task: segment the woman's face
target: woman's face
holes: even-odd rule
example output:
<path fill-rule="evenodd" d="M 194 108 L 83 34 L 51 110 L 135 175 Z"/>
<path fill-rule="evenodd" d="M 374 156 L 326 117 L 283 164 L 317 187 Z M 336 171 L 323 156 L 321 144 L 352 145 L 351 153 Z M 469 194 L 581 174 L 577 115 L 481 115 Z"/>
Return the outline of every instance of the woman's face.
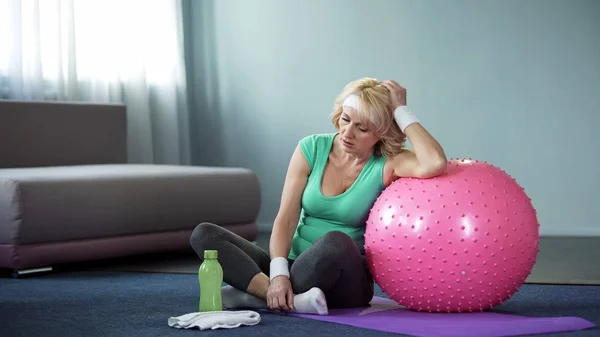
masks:
<path fill-rule="evenodd" d="M 379 140 L 374 130 L 374 125 L 368 120 L 359 118 L 357 112 L 352 108 L 344 105 L 342 114 L 340 116 L 339 124 L 340 140 L 342 147 L 345 152 L 359 155 L 371 151 L 373 147 Z"/>

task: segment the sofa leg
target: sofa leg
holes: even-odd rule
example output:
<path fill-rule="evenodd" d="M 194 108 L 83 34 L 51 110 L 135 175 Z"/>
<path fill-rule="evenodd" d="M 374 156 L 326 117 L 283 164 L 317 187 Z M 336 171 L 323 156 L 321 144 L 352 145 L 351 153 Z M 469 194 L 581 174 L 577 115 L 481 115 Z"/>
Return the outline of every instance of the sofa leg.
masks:
<path fill-rule="evenodd" d="M 32 274 L 41 273 L 51 272 L 53 269 L 52 267 L 38 267 L 40 268 L 36 268 L 17 270 L 13 270 L 12 277 L 15 278 L 19 278 L 28 275 Z"/>

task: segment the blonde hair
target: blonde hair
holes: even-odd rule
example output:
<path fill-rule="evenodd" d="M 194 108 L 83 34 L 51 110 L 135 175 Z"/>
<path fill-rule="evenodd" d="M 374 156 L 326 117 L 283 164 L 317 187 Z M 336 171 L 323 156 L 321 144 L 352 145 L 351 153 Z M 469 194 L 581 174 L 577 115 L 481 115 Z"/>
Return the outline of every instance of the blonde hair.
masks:
<path fill-rule="evenodd" d="M 406 137 L 395 122 L 391 105 L 391 100 L 389 94 L 389 90 L 378 81 L 372 78 L 361 78 L 347 84 L 339 95 L 335 98 L 331 120 L 334 126 L 339 130 L 339 120 L 343 110 L 342 104 L 347 97 L 351 95 L 355 95 L 359 97 L 361 101 L 361 110 L 357 111 L 359 120 L 362 122 L 370 121 L 374 124 L 375 128 L 374 132 L 380 140 L 375 145 L 375 154 L 390 157 L 404 151 Z"/>

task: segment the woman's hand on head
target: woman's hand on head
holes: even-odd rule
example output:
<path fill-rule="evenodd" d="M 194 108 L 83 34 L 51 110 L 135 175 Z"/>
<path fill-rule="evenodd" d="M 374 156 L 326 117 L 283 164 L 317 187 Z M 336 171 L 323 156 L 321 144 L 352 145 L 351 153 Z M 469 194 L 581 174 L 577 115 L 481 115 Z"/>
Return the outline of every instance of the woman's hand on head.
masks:
<path fill-rule="evenodd" d="M 274 311 L 290 311 L 294 310 L 294 305 L 293 292 L 291 282 L 287 276 L 283 275 L 274 278 L 270 283 L 267 294 L 267 304 L 269 308 Z"/>
<path fill-rule="evenodd" d="M 393 80 L 386 80 L 381 82 L 382 85 L 386 87 L 389 91 L 393 110 L 401 106 L 407 106 L 407 93 L 406 89 Z"/>

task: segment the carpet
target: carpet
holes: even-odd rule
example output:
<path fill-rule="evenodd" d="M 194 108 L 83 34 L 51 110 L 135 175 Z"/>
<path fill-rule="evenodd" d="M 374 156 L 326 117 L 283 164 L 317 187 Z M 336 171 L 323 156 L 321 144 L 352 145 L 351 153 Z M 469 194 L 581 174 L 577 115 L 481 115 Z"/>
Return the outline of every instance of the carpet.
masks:
<path fill-rule="evenodd" d="M 167 318 L 197 311 L 198 291 L 197 275 L 191 274 L 139 273 L 99 271 L 53 273 L 20 279 L 0 278 L 0 311 L 2 335 L 7 337 L 34 336 L 84 336 L 88 337 L 103 336 L 193 336 L 202 335 L 235 337 L 272 336 L 284 335 L 288 337 L 301 336 L 350 335 L 360 337 L 398 336 L 402 335 L 322 321 L 265 312 L 261 312 L 262 319 L 259 325 L 226 330 L 205 331 L 173 329 L 167 326 Z M 524 285 L 521 290 L 503 305 L 496 308 L 493 312 L 536 317 L 553 317 L 564 316 L 579 317 L 600 324 L 600 287 L 582 286 Z M 546 336 L 596 336 L 600 334 L 598 328 L 582 331 L 551 334 Z M 378 288 L 375 295 L 385 296 Z"/>

